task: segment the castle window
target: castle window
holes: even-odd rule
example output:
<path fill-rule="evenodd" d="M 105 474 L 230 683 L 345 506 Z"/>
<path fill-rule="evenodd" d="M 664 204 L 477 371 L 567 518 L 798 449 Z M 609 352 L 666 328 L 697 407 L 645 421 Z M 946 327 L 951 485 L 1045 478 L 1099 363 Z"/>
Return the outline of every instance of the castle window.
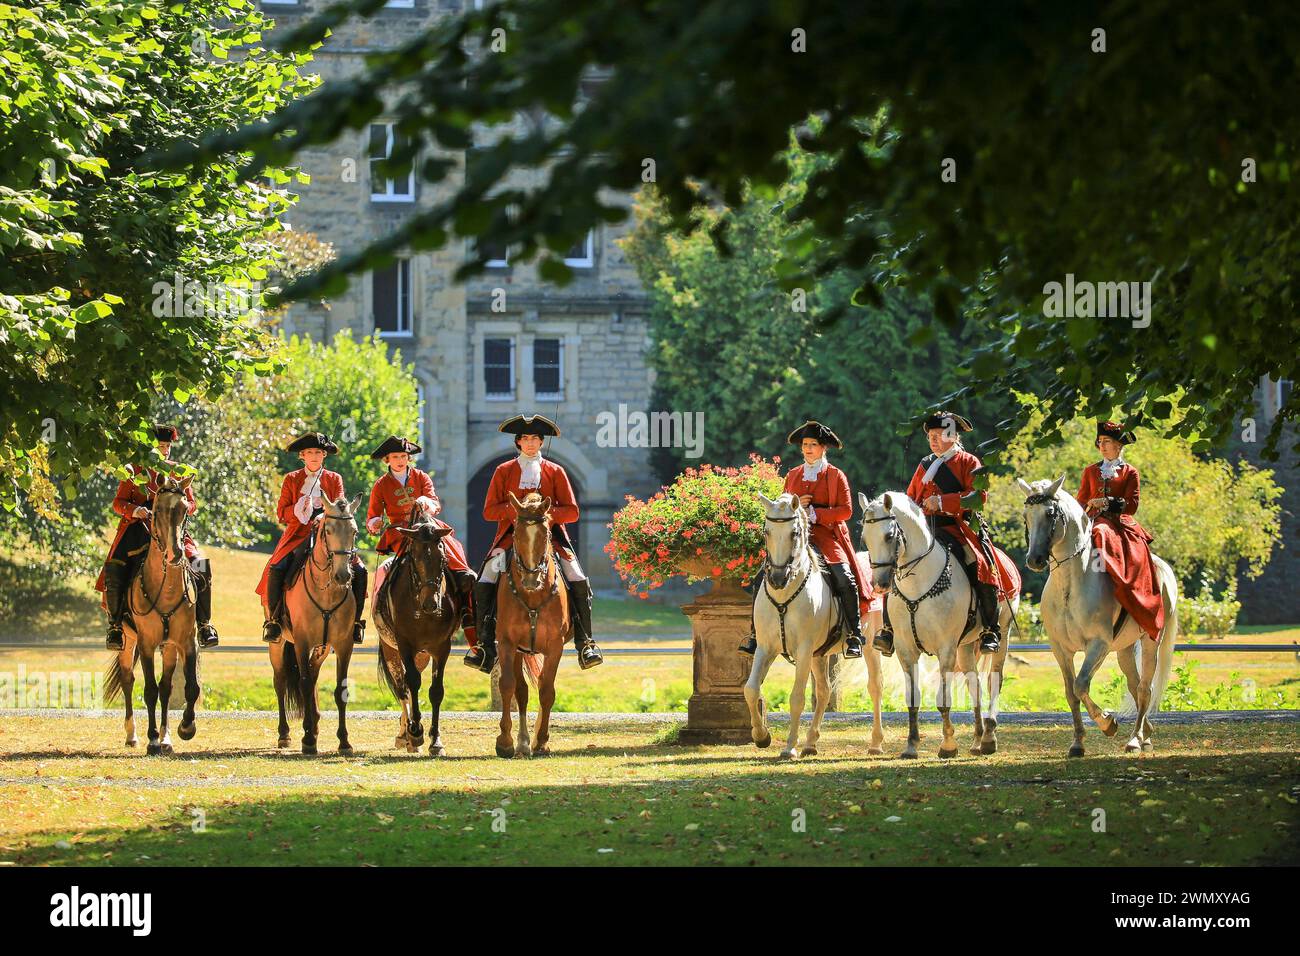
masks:
<path fill-rule="evenodd" d="M 557 401 L 562 400 L 564 396 L 563 344 L 559 338 L 535 338 L 533 345 L 533 361 L 535 394 L 537 399 Z"/>
<path fill-rule="evenodd" d="M 490 400 L 508 400 L 514 398 L 514 340 L 510 338 L 484 338 L 483 343 L 483 364 L 485 388 L 485 397 Z"/>
<path fill-rule="evenodd" d="M 375 202 L 414 202 L 414 168 L 400 178 L 390 179 L 380 174 L 377 167 L 384 161 L 391 157 L 396 149 L 406 145 L 406 137 L 397 131 L 393 123 L 379 123 L 370 125 L 369 162 L 370 166 L 371 200 Z"/>
<path fill-rule="evenodd" d="M 402 259 L 390 266 L 373 272 L 373 291 L 374 327 L 383 336 L 412 336 L 412 295 L 411 264 L 409 259 Z"/>
<path fill-rule="evenodd" d="M 572 267 L 591 268 L 594 264 L 594 232 L 589 230 L 583 239 L 570 248 L 565 255 L 565 264 Z"/>

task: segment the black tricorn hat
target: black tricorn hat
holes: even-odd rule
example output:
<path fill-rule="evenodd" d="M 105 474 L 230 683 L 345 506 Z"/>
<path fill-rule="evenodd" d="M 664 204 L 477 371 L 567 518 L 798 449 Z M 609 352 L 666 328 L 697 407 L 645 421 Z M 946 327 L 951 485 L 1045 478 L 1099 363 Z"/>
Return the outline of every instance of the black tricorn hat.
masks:
<path fill-rule="evenodd" d="M 967 418 L 951 411 L 942 411 L 932 413 L 925 418 L 922 425 L 922 431 L 928 431 L 935 428 L 948 429 L 950 421 L 957 432 L 967 432 L 973 430 L 973 425 Z"/>
<path fill-rule="evenodd" d="M 154 437 L 158 441 L 162 441 L 175 442 L 179 436 L 179 430 L 173 425 L 155 424 L 153 430 Z"/>
<path fill-rule="evenodd" d="M 836 434 L 831 429 L 816 421 L 810 420 L 794 430 L 788 435 L 787 439 L 790 444 L 798 445 L 806 438 L 812 438 L 820 444 L 842 449 L 842 443 Z"/>
<path fill-rule="evenodd" d="M 389 454 L 398 453 L 416 454 L 422 451 L 421 446 L 404 438 L 396 436 L 390 436 L 369 456 L 373 459 L 381 460 Z"/>
<path fill-rule="evenodd" d="M 338 453 L 338 446 L 322 433 L 316 432 L 310 432 L 302 435 L 285 448 L 286 452 L 296 452 L 311 449 L 322 449 L 328 454 Z"/>
<path fill-rule="evenodd" d="M 538 414 L 530 416 L 517 415 L 502 422 L 499 426 L 499 431 L 513 435 L 517 438 L 526 435 L 545 437 L 551 436 L 559 437 L 561 433 L 557 425 L 542 415 Z"/>
<path fill-rule="evenodd" d="M 1097 439 L 1104 437 L 1109 437 L 1124 445 L 1135 443 L 1136 439 L 1132 431 L 1126 431 L 1116 422 L 1107 420 L 1097 422 Z"/>

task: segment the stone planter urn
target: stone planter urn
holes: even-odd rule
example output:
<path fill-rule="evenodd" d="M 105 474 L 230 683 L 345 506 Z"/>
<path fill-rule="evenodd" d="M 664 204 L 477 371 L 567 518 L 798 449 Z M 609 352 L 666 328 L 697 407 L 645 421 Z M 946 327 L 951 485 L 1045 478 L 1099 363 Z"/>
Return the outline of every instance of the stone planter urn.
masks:
<path fill-rule="evenodd" d="M 693 692 L 688 701 L 688 720 L 678 739 L 681 744 L 751 744 L 750 717 L 742 689 L 750 674 L 752 658 L 736 649 L 748 634 L 753 597 L 735 581 L 714 577 L 711 590 L 681 608 L 691 622 L 693 646 Z M 682 570 L 697 576 L 709 576 L 711 564 L 702 561 L 681 563 Z"/>

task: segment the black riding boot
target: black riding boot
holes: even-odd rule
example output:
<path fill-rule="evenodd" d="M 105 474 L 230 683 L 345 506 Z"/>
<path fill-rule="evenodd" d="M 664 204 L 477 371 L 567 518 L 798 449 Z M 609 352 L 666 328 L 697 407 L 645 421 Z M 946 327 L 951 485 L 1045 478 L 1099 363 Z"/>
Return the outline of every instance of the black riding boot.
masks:
<path fill-rule="evenodd" d="M 269 610 L 269 616 L 264 623 L 263 640 L 268 643 L 274 643 L 280 640 L 281 626 L 278 620 L 281 610 L 286 569 L 272 566 L 267 570 L 266 589 L 266 605 Z"/>
<path fill-rule="evenodd" d="M 475 628 L 474 605 L 474 589 L 478 577 L 471 571 L 455 571 L 448 568 L 447 573 L 449 582 L 461 600 L 461 623 L 462 629 Z"/>
<path fill-rule="evenodd" d="M 603 663 L 603 657 L 592 636 L 591 614 L 592 604 L 592 596 L 589 581 L 584 579 L 578 581 L 568 582 L 574 642 L 580 667 L 585 670 Z"/>
<path fill-rule="evenodd" d="M 751 601 L 751 617 L 749 634 L 743 643 L 738 647 L 738 651 L 752 656 L 757 649 L 756 632 L 753 611 L 753 601 Z M 765 571 L 760 569 L 746 589 L 752 596 L 756 596 L 764 578 Z"/>
<path fill-rule="evenodd" d="M 862 658 L 862 649 L 860 608 L 855 577 L 850 566 L 842 562 L 827 565 L 835 582 L 835 590 L 839 600 L 846 633 L 843 657 L 847 659 Z"/>
<path fill-rule="evenodd" d="M 876 634 L 873 640 L 873 647 L 885 657 L 893 656 L 894 650 L 894 636 L 889 618 L 887 597 L 882 602 L 882 626 Z"/>
<path fill-rule="evenodd" d="M 978 608 L 983 628 L 980 637 L 981 650 L 991 653 L 997 652 L 1000 643 L 999 616 L 999 594 L 997 586 L 978 581 L 976 589 Z"/>
<path fill-rule="evenodd" d="M 497 654 L 495 637 L 497 582 L 487 582 L 477 581 L 473 587 L 473 592 L 477 646 L 469 650 L 462 661 L 465 665 L 490 674 L 497 660 Z"/>
<path fill-rule="evenodd" d="M 363 566 L 353 566 L 352 589 L 356 605 L 354 633 L 354 645 L 363 643 L 366 622 L 362 618 L 368 587 L 368 569 Z"/>
<path fill-rule="evenodd" d="M 112 650 L 121 650 L 123 646 L 123 633 L 121 623 L 124 611 L 124 598 L 126 590 L 128 568 L 124 563 L 116 560 L 110 560 L 104 567 L 105 603 L 109 618 L 106 640 L 106 648 Z"/>
<path fill-rule="evenodd" d="M 195 614 L 198 631 L 198 646 L 203 649 L 217 646 L 219 642 L 218 635 L 210 620 L 211 616 L 212 577 L 210 563 L 205 560 L 202 565 L 204 569 L 200 574 L 200 581 L 197 589 Z"/>

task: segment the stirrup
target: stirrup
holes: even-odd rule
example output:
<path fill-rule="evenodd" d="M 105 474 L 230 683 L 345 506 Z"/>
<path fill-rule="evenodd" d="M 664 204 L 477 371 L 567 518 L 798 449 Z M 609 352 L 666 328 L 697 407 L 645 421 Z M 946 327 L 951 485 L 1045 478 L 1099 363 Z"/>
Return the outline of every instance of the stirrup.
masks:
<path fill-rule="evenodd" d="M 995 653 L 999 650 L 1000 644 L 1000 635 L 996 630 L 986 629 L 980 634 L 980 648 L 986 652 L 991 653 Z"/>
<path fill-rule="evenodd" d="M 209 648 L 218 646 L 219 642 L 219 638 L 216 629 L 209 623 L 203 623 L 198 628 L 198 644 L 199 648 Z"/>
<path fill-rule="evenodd" d="M 863 657 L 862 639 L 856 635 L 849 635 L 845 640 L 845 648 L 842 657 L 849 659 L 859 659 Z"/>
<path fill-rule="evenodd" d="M 581 669 L 585 670 L 597 666 L 603 662 L 603 657 L 598 647 L 594 642 L 589 640 L 578 652 L 578 661 Z"/>
<path fill-rule="evenodd" d="M 752 632 L 738 648 L 738 651 L 753 656 L 757 649 L 756 635 Z"/>
<path fill-rule="evenodd" d="M 872 643 L 873 648 L 879 652 L 885 657 L 892 656 L 894 652 L 894 635 L 891 629 L 883 627 L 877 631 Z"/>
<path fill-rule="evenodd" d="M 353 638 L 353 644 L 362 644 L 364 638 L 366 621 L 364 620 L 359 620 L 355 622 Z"/>
<path fill-rule="evenodd" d="M 122 650 L 124 647 L 124 640 L 122 627 L 118 624 L 111 624 L 106 638 L 106 649 L 111 650 Z"/>
<path fill-rule="evenodd" d="M 274 620 L 268 620 L 264 622 L 262 638 L 264 642 L 272 644 L 277 643 L 282 639 L 282 629 L 280 623 Z"/>
<path fill-rule="evenodd" d="M 482 644 L 469 649 L 462 661 L 467 666 L 487 674 L 491 673 L 496 662 L 495 647 L 490 655 Z"/>

